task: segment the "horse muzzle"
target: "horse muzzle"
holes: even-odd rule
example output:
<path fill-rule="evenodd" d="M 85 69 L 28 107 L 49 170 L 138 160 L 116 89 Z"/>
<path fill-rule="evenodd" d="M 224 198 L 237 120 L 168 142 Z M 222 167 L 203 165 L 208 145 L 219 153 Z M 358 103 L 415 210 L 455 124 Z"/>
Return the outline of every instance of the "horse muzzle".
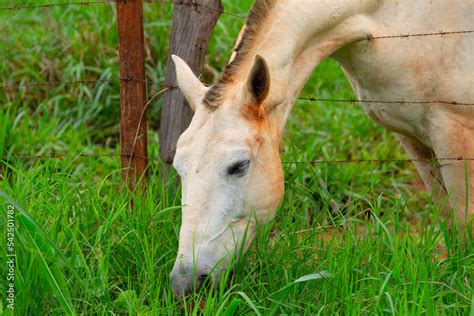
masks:
<path fill-rule="evenodd" d="M 179 298 L 185 296 L 194 292 L 198 292 L 203 285 L 204 284 L 216 286 L 218 282 L 215 281 L 219 279 L 222 270 L 216 267 L 209 265 L 205 265 L 201 266 L 197 265 L 187 265 L 177 260 L 170 275 L 172 291 L 175 296 Z"/>

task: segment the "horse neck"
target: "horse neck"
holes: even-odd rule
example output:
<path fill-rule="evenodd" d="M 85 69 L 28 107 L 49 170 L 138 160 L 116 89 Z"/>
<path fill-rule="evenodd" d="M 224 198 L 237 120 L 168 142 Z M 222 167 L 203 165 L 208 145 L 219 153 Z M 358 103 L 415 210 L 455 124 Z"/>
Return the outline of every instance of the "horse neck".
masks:
<path fill-rule="evenodd" d="M 285 124 L 295 100 L 315 67 L 324 59 L 340 48 L 348 44 L 365 38 L 370 34 L 371 24 L 365 13 L 374 10 L 377 0 L 362 1 L 331 0 L 325 1 L 301 0 L 297 1 L 276 1 L 275 7 L 264 26 L 255 37 L 245 63 L 243 63 L 242 79 L 247 77 L 255 55 L 260 55 L 266 60 L 269 67 L 271 80 L 269 96 L 265 102 L 265 106 L 269 108 L 280 107 L 273 115 L 282 129 Z"/>

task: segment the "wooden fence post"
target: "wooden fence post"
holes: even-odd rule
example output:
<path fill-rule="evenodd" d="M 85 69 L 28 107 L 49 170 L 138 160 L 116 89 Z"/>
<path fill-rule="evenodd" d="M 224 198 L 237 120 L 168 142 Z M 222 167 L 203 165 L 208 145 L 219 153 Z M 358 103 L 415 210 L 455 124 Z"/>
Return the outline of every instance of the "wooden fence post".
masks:
<path fill-rule="evenodd" d="M 168 57 L 167 72 L 165 82 L 167 86 L 176 86 L 176 77 L 175 68 L 171 58 L 171 54 L 177 55 L 187 62 L 195 74 L 199 74 L 201 71 L 211 35 L 223 8 L 220 0 L 182 0 L 178 3 L 174 3 L 172 29 L 170 48 L 170 54 Z M 178 89 L 170 89 L 164 92 L 163 106 L 160 123 L 160 153 L 162 161 L 169 166 L 172 162 L 175 154 L 177 141 L 182 132 L 187 128 L 193 115 L 184 97 Z"/>
<path fill-rule="evenodd" d="M 145 81 L 143 15 L 142 4 L 142 0 L 117 0 L 117 19 L 119 43 L 120 81 L 121 116 L 120 125 L 121 163 L 123 169 L 122 174 L 124 181 L 128 183 L 130 189 L 134 189 L 137 179 L 145 174 L 148 161 L 147 152 L 147 128 L 145 108 L 146 100 L 146 90 Z"/>

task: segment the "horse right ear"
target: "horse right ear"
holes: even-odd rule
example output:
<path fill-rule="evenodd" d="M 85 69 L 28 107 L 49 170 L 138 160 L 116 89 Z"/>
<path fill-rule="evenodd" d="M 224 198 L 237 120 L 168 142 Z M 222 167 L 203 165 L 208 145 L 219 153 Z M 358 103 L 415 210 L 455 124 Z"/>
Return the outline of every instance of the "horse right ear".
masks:
<path fill-rule="evenodd" d="M 252 121 L 259 121 L 265 118 L 265 110 L 262 104 L 268 95 L 270 87 L 270 73 L 266 61 L 261 56 L 257 55 L 255 58 L 254 63 L 251 69 L 244 89 L 244 105 L 242 111 L 245 118 Z"/>
<path fill-rule="evenodd" d="M 177 82 L 180 89 L 186 98 L 192 110 L 195 111 L 198 106 L 200 106 L 207 90 L 207 89 L 199 80 L 195 75 L 186 62 L 176 55 L 171 55 L 172 58 L 175 65 L 177 77 Z"/>
<path fill-rule="evenodd" d="M 255 58 L 254 63 L 250 72 L 249 76 L 247 80 L 247 88 L 248 94 L 250 98 L 255 104 L 260 105 L 264 101 L 268 94 L 270 87 L 270 75 L 268 67 L 266 62 L 261 56 L 257 55 Z"/>

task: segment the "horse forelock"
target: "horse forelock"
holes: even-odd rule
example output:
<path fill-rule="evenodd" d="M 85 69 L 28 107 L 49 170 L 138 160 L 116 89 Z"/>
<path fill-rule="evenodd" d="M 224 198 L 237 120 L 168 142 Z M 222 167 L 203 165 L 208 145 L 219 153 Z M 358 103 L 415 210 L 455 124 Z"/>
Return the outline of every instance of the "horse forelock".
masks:
<path fill-rule="evenodd" d="M 221 105 L 225 97 L 227 87 L 234 82 L 235 77 L 241 68 L 242 65 L 251 52 L 253 43 L 255 42 L 263 25 L 266 21 L 272 10 L 276 1 L 274 0 L 256 0 L 248 16 L 248 18 L 245 24 L 245 29 L 242 37 L 237 46 L 235 58 L 225 67 L 216 83 L 212 85 L 205 95 L 203 102 L 208 108 L 215 109 Z"/>

